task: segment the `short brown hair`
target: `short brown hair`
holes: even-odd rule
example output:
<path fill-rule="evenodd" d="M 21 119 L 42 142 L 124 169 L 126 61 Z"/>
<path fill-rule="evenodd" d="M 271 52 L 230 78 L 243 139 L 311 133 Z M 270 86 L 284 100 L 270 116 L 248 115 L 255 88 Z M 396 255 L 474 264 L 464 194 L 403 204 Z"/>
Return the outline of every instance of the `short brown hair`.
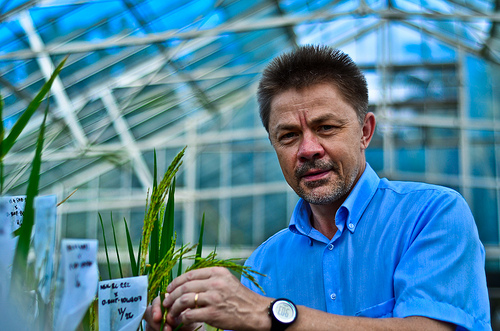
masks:
<path fill-rule="evenodd" d="M 273 97 L 291 88 L 301 89 L 319 83 L 332 83 L 343 96 L 345 102 L 349 103 L 355 110 L 361 125 L 368 110 L 368 88 L 364 75 L 348 55 L 337 49 L 326 46 L 307 45 L 283 54 L 273 59 L 264 71 L 259 85 L 257 94 L 261 119 L 265 129 L 269 131 L 270 108 Z"/>

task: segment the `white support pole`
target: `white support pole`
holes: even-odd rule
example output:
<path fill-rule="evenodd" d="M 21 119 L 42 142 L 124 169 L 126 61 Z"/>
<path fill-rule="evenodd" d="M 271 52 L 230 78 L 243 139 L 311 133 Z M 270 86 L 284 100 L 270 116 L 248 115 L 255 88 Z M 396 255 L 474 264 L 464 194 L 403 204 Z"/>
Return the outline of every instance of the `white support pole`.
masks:
<path fill-rule="evenodd" d="M 58 106 L 58 115 L 64 119 L 76 141 L 78 147 L 83 148 L 89 143 L 82 128 L 79 123 L 74 111 L 74 108 L 67 94 L 60 78 L 57 76 L 53 83 L 51 90 L 54 94 L 55 99 Z M 45 51 L 45 46 L 41 38 L 36 30 L 32 19 L 28 11 L 24 11 L 19 14 L 19 23 L 25 31 L 32 51 L 37 52 L 37 61 L 46 80 L 50 78 L 55 67 L 49 56 Z"/>
<path fill-rule="evenodd" d="M 114 97 L 109 89 L 106 89 L 102 91 L 100 96 L 109 114 L 112 123 L 123 145 L 133 162 L 133 168 L 137 175 L 145 191 L 152 186 L 153 180 L 151 173 L 133 136 L 125 119 L 122 117 L 121 112 Z"/>

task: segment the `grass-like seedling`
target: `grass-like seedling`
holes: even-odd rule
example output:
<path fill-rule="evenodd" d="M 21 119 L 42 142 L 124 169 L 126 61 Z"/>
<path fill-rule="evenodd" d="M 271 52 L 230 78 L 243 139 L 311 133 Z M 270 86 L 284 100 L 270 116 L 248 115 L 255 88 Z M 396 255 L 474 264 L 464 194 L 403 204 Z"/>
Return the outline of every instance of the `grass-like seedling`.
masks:
<path fill-rule="evenodd" d="M 225 267 L 242 276 L 246 277 L 258 286 L 252 274 L 259 273 L 239 263 L 241 259 L 218 259 L 215 249 L 205 257 L 202 256 L 204 227 L 205 219 L 203 214 L 198 242 L 194 244 L 177 245 L 176 234 L 174 230 L 174 216 L 175 176 L 182 163 L 182 158 L 186 149 L 185 147 L 175 157 L 160 182 L 156 183 L 157 171 L 156 153 L 154 153 L 154 180 L 152 192 L 147 199 L 142 234 L 138 247 L 137 260 L 134 250 L 126 219 L 124 223 L 127 240 L 128 253 L 130 260 L 131 272 L 133 276 L 148 275 L 148 303 L 158 296 L 163 300 L 168 285 L 174 277 L 174 270 L 177 265 L 176 276 L 191 270 L 210 267 Z M 103 233 L 104 244 L 107 258 L 108 270 L 111 279 L 111 267 L 102 218 L 99 215 Z M 112 225 L 120 277 L 124 277 L 116 239 L 115 229 Z M 183 263 L 186 259 L 191 262 L 183 271 Z"/>
<path fill-rule="evenodd" d="M 184 148 L 175 157 L 159 183 L 157 183 L 157 173 L 156 152 L 154 156 L 154 180 L 151 192 L 147 197 L 142 234 L 136 255 L 126 219 L 124 223 L 131 271 L 132 276 L 148 275 L 148 304 L 158 295 L 163 299 L 168 285 L 174 277 L 190 270 L 215 266 L 227 268 L 251 280 L 258 286 L 252 274 L 259 273 L 239 263 L 238 259 L 217 259 L 215 249 L 204 258 L 202 254 L 204 225 L 204 215 L 202 219 L 198 243 L 178 245 L 174 228 L 174 216 L 175 176 L 182 164 L 182 158 L 186 148 Z M 30 265 L 28 259 L 34 222 L 34 200 L 38 193 L 46 120 L 49 109 L 47 104 L 44 119 L 40 128 L 27 189 L 22 225 L 16 233 L 18 240 L 13 263 L 9 301 L 13 305 L 19 304 L 23 309 L 28 305 L 33 305 L 33 293 L 38 296 L 36 285 L 37 272 Z M 0 95 L 0 194 L 3 194 L 4 182 L 3 161 L 32 117 L 48 94 L 54 81 L 62 69 L 66 60 L 65 58 L 57 67 L 51 76 L 10 130 L 7 136 L 3 124 L 3 102 Z M 33 325 L 33 330 L 50 330 L 52 305 L 43 303 L 39 299 L 38 304 L 39 313 L 33 322 L 29 320 L 24 321 Z M 97 299 L 90 307 L 78 330 L 97 330 Z M 119 252 L 115 227 L 111 216 L 111 223 L 120 276 L 123 279 L 124 272 Z M 99 214 L 107 262 L 108 276 L 112 278 L 108 247 L 102 218 Z M 53 297 L 54 288 L 50 289 Z M 187 259 L 191 263 L 184 263 Z M 187 265 L 184 271 L 183 265 Z"/>

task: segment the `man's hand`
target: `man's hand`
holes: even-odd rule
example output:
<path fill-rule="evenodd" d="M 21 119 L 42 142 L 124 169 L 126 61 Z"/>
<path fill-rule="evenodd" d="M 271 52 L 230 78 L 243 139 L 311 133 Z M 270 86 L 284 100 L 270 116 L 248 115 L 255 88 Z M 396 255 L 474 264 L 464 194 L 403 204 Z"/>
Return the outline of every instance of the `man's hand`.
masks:
<path fill-rule="evenodd" d="M 167 322 L 171 325 L 177 325 L 181 322 L 185 325 L 192 325 L 196 323 L 204 322 L 212 326 L 223 329 L 242 330 L 270 330 L 270 319 L 268 315 L 268 305 L 272 300 L 262 296 L 250 290 L 241 284 L 239 280 L 226 269 L 217 267 L 194 270 L 175 278 L 167 289 L 169 294 L 165 299 L 163 304 L 168 309 Z M 152 306 L 152 312 L 156 314 L 156 309 Z"/>
<path fill-rule="evenodd" d="M 151 305 L 147 307 L 144 317 L 145 321 L 147 322 L 146 327 L 146 331 L 160 331 L 161 323 L 162 319 L 161 304 L 161 300 L 159 296 L 153 300 Z M 190 325 L 185 325 L 178 330 L 183 331 L 192 331 L 194 330 L 199 331 L 203 331 L 201 327 L 203 323 L 197 323 Z M 175 330 L 178 325 L 165 323 L 162 331 L 170 331 Z"/>
<path fill-rule="evenodd" d="M 183 323 L 183 330 L 195 330 L 203 322 L 217 328 L 242 331 L 249 330 L 270 330 L 271 322 L 268 313 L 268 307 L 272 300 L 256 293 L 245 287 L 226 268 L 206 268 L 188 272 L 173 280 L 167 289 L 168 293 L 162 305 L 168 309 L 167 324 L 163 331 L 172 331 L 178 324 Z M 302 306 L 297 306 L 299 312 L 297 321 L 287 329 L 291 331 L 300 330 L 384 330 L 435 330 L 450 331 L 455 329 L 454 325 L 420 316 L 412 316 L 405 318 L 382 318 L 382 319 L 336 315 Z M 145 318 L 148 323 L 147 331 L 159 331 L 161 320 L 161 312 L 160 299 L 156 298 L 146 312 Z"/>
<path fill-rule="evenodd" d="M 144 317 L 147 323 L 146 326 L 146 331 L 159 331 L 159 330 L 161 326 L 162 315 L 161 308 L 161 301 L 159 296 L 158 295 L 153 301 L 151 305 L 147 307 Z M 165 330 L 166 331 L 169 329 Z"/>

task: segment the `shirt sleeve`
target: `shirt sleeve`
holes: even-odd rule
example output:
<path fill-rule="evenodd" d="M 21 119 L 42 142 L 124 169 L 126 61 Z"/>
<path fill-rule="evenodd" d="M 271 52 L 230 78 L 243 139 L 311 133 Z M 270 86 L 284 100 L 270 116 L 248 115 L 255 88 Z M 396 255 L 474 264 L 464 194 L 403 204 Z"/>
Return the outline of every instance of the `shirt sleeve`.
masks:
<path fill-rule="evenodd" d="M 477 229 L 471 211 L 463 198 L 456 192 L 436 192 L 431 199 L 423 202 L 421 212 L 417 217 L 405 251 L 395 271 L 394 278 L 394 288 L 396 301 L 393 317 L 423 316 L 456 324 L 458 330 L 491 330 L 489 304 L 484 266 L 484 248 L 479 239 Z"/>

